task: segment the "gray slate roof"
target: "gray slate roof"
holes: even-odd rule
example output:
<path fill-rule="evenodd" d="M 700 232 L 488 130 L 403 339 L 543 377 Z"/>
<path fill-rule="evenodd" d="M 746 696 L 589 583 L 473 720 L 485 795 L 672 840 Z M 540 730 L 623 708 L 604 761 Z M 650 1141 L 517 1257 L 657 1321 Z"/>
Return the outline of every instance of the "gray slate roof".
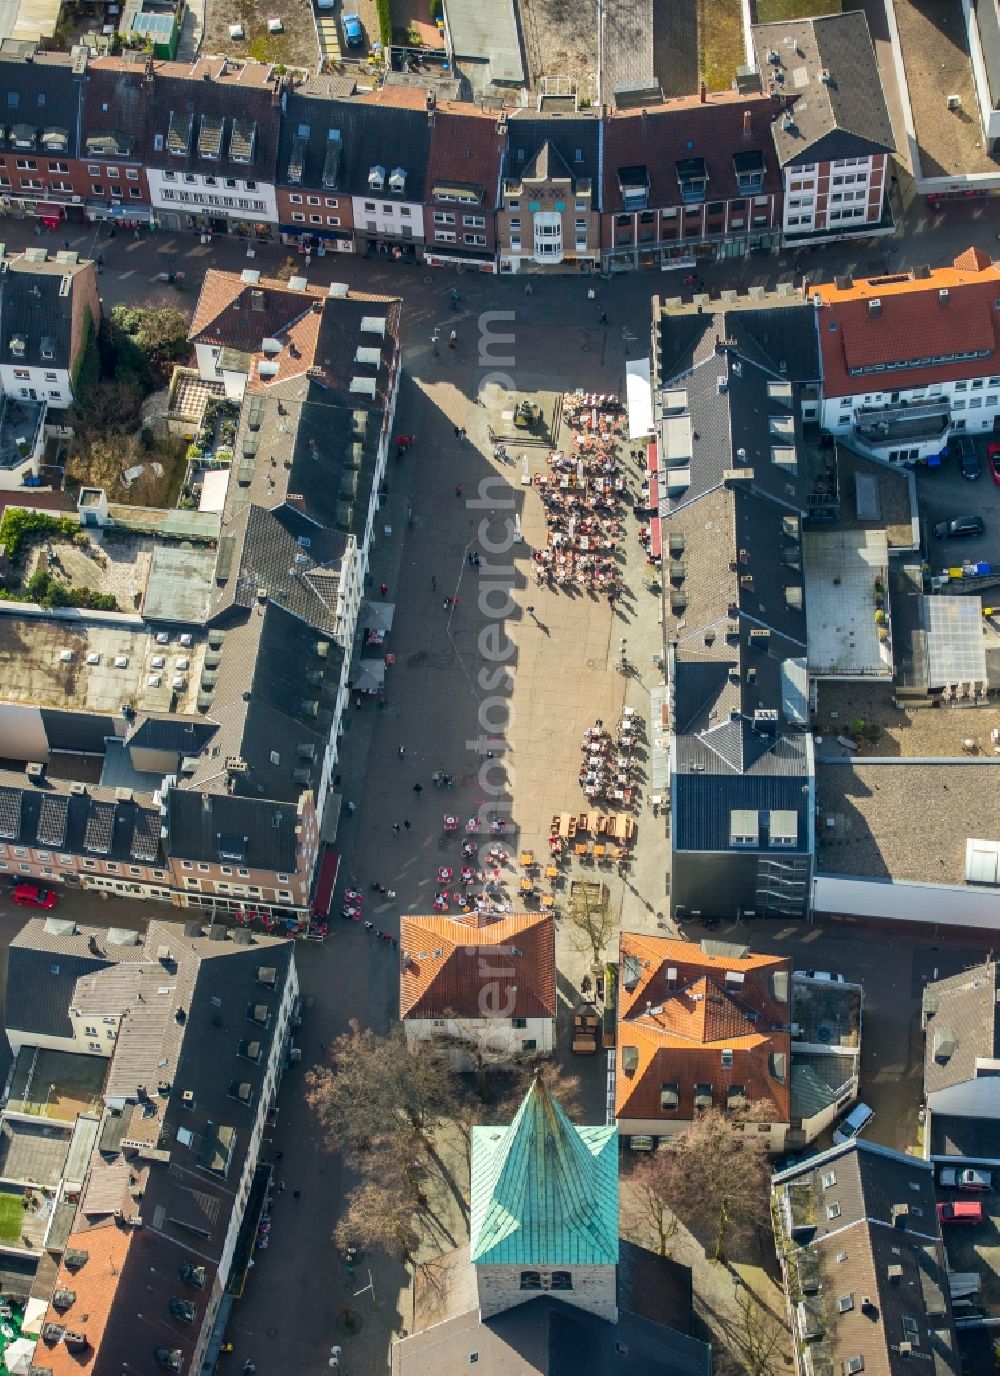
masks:
<path fill-rule="evenodd" d="M 773 92 L 788 99 L 792 107 L 791 123 L 781 116 L 771 126 L 780 165 L 820 162 L 895 151 L 895 141 L 884 97 L 879 70 L 864 11 L 856 10 L 824 17 L 756 25 L 751 31 L 759 69 Z"/>
<path fill-rule="evenodd" d="M 976 1078 L 977 1059 L 993 1060 L 1000 1056 L 1000 1011 L 997 1004 L 1000 991 L 1000 963 L 988 960 L 982 964 L 926 986 L 922 1002 L 925 1033 L 924 1091 L 928 1095 Z"/>
<path fill-rule="evenodd" d="M 913 1364 L 899 1349 L 900 1342 L 913 1341 L 914 1349 L 929 1356 L 928 1368 L 937 1376 L 956 1376 L 960 1369 L 948 1292 L 947 1267 L 937 1219 L 933 1169 L 924 1162 L 870 1143 L 853 1142 L 823 1153 L 773 1176 L 772 1187 L 782 1228 L 781 1245 L 786 1276 L 794 1280 L 801 1303 L 793 1307 L 809 1312 L 812 1358 L 827 1371 L 839 1371 L 851 1357 L 862 1356 L 866 1372 L 905 1376 Z M 788 1233 L 788 1210 L 798 1225 Z"/>
<path fill-rule="evenodd" d="M 79 156 L 79 120 L 81 77 L 72 71 L 72 59 L 68 53 L 45 53 L 36 51 L 36 45 L 7 41 L 0 55 L 0 92 L 4 93 L 0 105 L 0 152 L 14 152 L 9 137 L 13 125 L 28 125 L 34 130 L 36 143 L 32 151 L 17 149 L 19 156 L 39 154 L 56 159 L 65 160 Z M 66 147 L 61 150 L 51 144 L 43 147 L 39 140 L 46 130 L 60 130 L 66 134 Z"/>
<path fill-rule="evenodd" d="M 70 782 L 48 777 L 40 784 L 28 781 L 21 771 L 0 770 L 0 840 L 50 851 L 81 854 L 134 863 L 162 864 L 158 810 L 149 795 L 137 794 L 131 799 L 118 799 L 116 790 L 87 784 L 82 792 L 71 792 Z"/>
<path fill-rule="evenodd" d="M 66 261 L 31 262 L 23 255 L 8 260 L 6 270 L 0 276 L 0 358 L 4 363 L 22 367 L 69 370 L 73 363 L 71 355 L 74 302 L 78 281 L 84 273 L 94 276 L 95 270 L 90 260 L 78 261 L 72 252 Z M 10 349 L 15 335 L 24 341 L 24 352 L 16 355 Z M 63 291 L 64 279 L 69 281 L 69 290 Z"/>
<path fill-rule="evenodd" d="M 177 858 L 294 873 L 297 867 L 296 825 L 297 809 L 294 804 L 216 793 L 190 792 L 172 786 L 165 794 L 167 838 L 166 844 L 171 854 Z"/>
<path fill-rule="evenodd" d="M 599 156 L 600 122 L 596 118 L 583 116 L 546 119 L 528 116 L 514 115 L 508 121 L 508 144 L 503 165 L 503 178 L 517 180 L 530 173 L 531 166 L 547 143 L 550 151 L 549 174 L 557 177 L 569 175 L 575 179 L 591 179 L 594 195 L 593 210 L 599 209 Z"/>

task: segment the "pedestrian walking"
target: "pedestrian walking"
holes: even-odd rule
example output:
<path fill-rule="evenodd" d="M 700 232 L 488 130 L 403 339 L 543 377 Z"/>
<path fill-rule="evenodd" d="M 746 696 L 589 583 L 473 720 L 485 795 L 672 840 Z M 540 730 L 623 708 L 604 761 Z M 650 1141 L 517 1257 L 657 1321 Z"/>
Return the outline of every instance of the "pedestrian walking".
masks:
<path fill-rule="evenodd" d="M 374 924 L 370 920 L 366 920 L 364 923 L 366 930 L 370 931 L 374 930 Z"/>
<path fill-rule="evenodd" d="M 141 234 L 138 225 L 134 228 L 134 232 L 133 236 L 135 241 L 138 242 L 141 238 Z"/>
<path fill-rule="evenodd" d="M 386 896 L 391 899 L 396 899 L 396 891 L 387 888 L 386 892 Z"/>
<path fill-rule="evenodd" d="M 481 563 L 480 556 L 478 552 L 473 552 L 472 561 L 474 567 L 479 568 Z"/>
<path fill-rule="evenodd" d="M 400 831 L 400 823 L 394 823 L 392 828 L 394 835 L 399 835 Z"/>
<path fill-rule="evenodd" d="M 451 597 L 445 597 L 443 601 L 443 609 L 448 610 L 451 605 Z"/>
<path fill-rule="evenodd" d="M 297 1189 L 293 1191 L 293 1197 L 296 1202 L 300 1201 L 301 1195 L 301 1190 Z M 250 1370 L 253 1370 L 252 1366 Z"/>
<path fill-rule="evenodd" d="M 455 349 L 457 341 L 457 331 L 453 329 L 449 335 L 449 348 L 453 350 Z"/>
<path fill-rule="evenodd" d="M 462 427 L 460 431 L 460 439 L 464 442 L 467 438 L 467 431 L 465 427 Z"/>
<path fill-rule="evenodd" d="M 419 797 L 422 792 L 422 785 L 418 782 L 413 785 L 413 793 Z"/>
<path fill-rule="evenodd" d="M 279 1193 L 283 1193 L 286 1187 L 284 1181 L 279 1181 L 277 1187 Z"/>
<path fill-rule="evenodd" d="M 602 325 L 606 325 L 608 323 L 608 319 L 606 311 L 602 310 L 600 314 L 599 320 Z"/>
<path fill-rule="evenodd" d="M 283 1150 L 278 1150 L 275 1154 L 275 1159 L 276 1163 L 280 1162 L 283 1158 Z"/>
<path fill-rule="evenodd" d="M 457 484 L 455 488 L 455 494 L 456 498 L 461 498 L 463 493 L 463 484 Z"/>
<path fill-rule="evenodd" d="M 404 830 L 408 832 L 411 830 L 411 825 L 410 820 L 404 819 L 403 826 Z"/>
<path fill-rule="evenodd" d="M 400 760 L 405 759 L 405 745 L 400 744 L 398 751 L 398 755 Z"/>
<path fill-rule="evenodd" d="M 527 614 L 530 616 L 534 616 L 535 610 L 534 606 L 527 606 L 525 609 Z"/>
<path fill-rule="evenodd" d="M 380 585 L 380 593 L 383 597 L 388 593 L 389 589 L 388 584 L 383 581 Z"/>
<path fill-rule="evenodd" d="M 454 428 L 454 437 L 459 440 L 461 432 L 459 427 L 456 425 L 452 428 Z"/>
<path fill-rule="evenodd" d="M 431 575 L 431 586 L 433 591 L 437 591 L 437 583 L 436 576 Z"/>

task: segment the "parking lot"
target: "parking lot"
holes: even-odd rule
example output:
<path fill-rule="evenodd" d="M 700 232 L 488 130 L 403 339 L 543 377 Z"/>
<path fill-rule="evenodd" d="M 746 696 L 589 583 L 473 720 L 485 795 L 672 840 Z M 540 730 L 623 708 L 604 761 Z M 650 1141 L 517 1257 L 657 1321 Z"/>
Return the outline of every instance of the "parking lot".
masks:
<path fill-rule="evenodd" d="M 956 1222 L 943 1224 L 942 1230 L 950 1271 L 955 1272 L 974 1272 L 980 1277 L 981 1289 L 969 1297 L 971 1308 L 981 1307 L 994 1317 L 1000 1314 L 1000 1196 L 999 1192 L 970 1193 L 943 1187 L 938 1184 L 939 1202 L 958 1202 L 974 1201 L 982 1204 L 983 1218 L 981 1223 L 968 1224 Z M 959 1305 L 955 1317 L 961 1317 L 964 1306 Z"/>
<path fill-rule="evenodd" d="M 935 574 L 966 559 L 1000 564 L 1000 486 L 992 481 L 986 457 L 987 444 L 993 441 L 994 435 L 986 435 L 973 441 L 982 461 L 982 475 L 976 480 L 967 480 L 961 476 L 957 459 L 952 455 L 938 468 L 919 467 L 915 472 L 920 513 L 925 524 L 930 566 Z M 936 522 L 969 515 L 981 516 L 985 524 L 985 535 L 977 538 L 936 539 L 930 532 Z"/>

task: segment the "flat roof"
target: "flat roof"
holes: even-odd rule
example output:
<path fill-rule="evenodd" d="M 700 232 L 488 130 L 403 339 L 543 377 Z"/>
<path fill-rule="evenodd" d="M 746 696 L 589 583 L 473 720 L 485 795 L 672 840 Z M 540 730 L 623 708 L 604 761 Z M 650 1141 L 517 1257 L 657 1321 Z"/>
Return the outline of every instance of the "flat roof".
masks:
<path fill-rule="evenodd" d="M 837 530 L 807 531 L 802 534 L 807 623 L 808 662 L 811 673 L 819 675 L 850 675 L 891 676 L 891 649 L 880 641 L 875 602 L 875 577 L 880 576 L 885 587 L 888 561 L 887 542 L 884 530 Z"/>
<path fill-rule="evenodd" d="M 982 626 L 982 604 L 978 597 L 934 595 L 922 598 L 928 660 L 927 683 L 929 688 L 936 689 L 963 684 L 985 685 L 987 679 L 986 652 Z"/>
<path fill-rule="evenodd" d="M 143 613 L 152 620 L 192 625 L 203 624 L 207 616 L 214 580 L 217 552 L 214 547 L 182 543 L 156 544 L 153 553 L 143 603 Z"/>
<path fill-rule="evenodd" d="M 455 54 L 459 58 L 478 60 L 487 57 L 491 80 L 495 82 L 524 84 L 524 70 L 512 0 L 496 0 L 491 4 L 483 4 L 481 0 L 447 0 L 447 16 Z"/>
<path fill-rule="evenodd" d="M 885 760 L 817 761 L 817 795 L 820 811 L 816 830 L 818 867 L 824 873 L 964 886 L 967 838 L 1000 839 L 1000 817 L 996 805 L 1000 782 L 1000 758 L 969 758 L 947 762 L 915 758 L 904 762 Z M 967 713 L 957 713 L 956 731 Z"/>
<path fill-rule="evenodd" d="M 206 645 L 196 634 L 190 647 L 181 646 L 175 634 L 168 645 L 157 644 L 155 631 L 137 619 L 90 613 L 31 614 L 17 610 L 17 604 L 2 603 L 0 611 L 0 699 L 9 702 L 118 715 L 122 704 L 130 701 L 138 712 L 194 714 Z M 183 676 L 184 686 L 174 689 L 173 681 Z M 187 660 L 187 669 L 180 669 L 179 660 Z M 153 666 L 158 657 L 165 661 L 163 666 Z"/>

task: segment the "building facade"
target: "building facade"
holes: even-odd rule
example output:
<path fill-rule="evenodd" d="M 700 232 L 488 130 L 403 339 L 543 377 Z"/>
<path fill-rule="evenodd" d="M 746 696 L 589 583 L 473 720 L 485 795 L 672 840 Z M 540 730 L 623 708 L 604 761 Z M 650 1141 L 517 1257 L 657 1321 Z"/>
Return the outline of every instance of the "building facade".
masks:
<path fill-rule="evenodd" d="M 507 273 L 543 268 L 591 271 L 600 263 L 600 123 L 595 117 L 577 116 L 547 120 L 519 115 L 506 120 L 506 150 L 503 164 L 500 209 L 497 215 L 497 237 L 500 271 Z"/>
<path fill-rule="evenodd" d="M 817 18 L 755 25 L 752 31 L 757 64 L 765 91 L 780 107 L 772 124 L 772 137 L 783 178 L 783 240 L 786 246 L 821 244 L 851 238 L 892 234 L 894 224 L 889 198 L 889 160 L 896 147 L 866 18 L 860 10 Z"/>
<path fill-rule="evenodd" d="M 94 262 L 80 260 L 74 252 L 57 253 L 50 258 L 45 249 L 31 249 L 16 257 L 0 260 L 0 392 L 14 398 L 45 402 L 50 410 L 60 410 L 72 405 L 79 371 L 88 348 L 95 348 L 101 313 Z"/>
<path fill-rule="evenodd" d="M 781 176 L 769 127 L 777 109 L 773 96 L 728 94 L 674 101 L 648 111 L 620 111 L 605 120 L 603 128 L 602 261 L 606 270 L 619 271 L 640 267 L 691 268 L 698 262 L 743 256 L 750 251 L 768 251 L 779 241 L 781 224 Z"/>
<path fill-rule="evenodd" d="M 994 432 L 1000 412 L 1000 313 L 998 309 L 1000 273 L 983 250 L 970 248 L 956 258 L 952 266 L 855 280 L 846 278 L 812 293 L 823 366 L 821 428 L 846 439 L 852 447 L 886 461 L 912 464 L 944 455 L 950 437 Z"/>

